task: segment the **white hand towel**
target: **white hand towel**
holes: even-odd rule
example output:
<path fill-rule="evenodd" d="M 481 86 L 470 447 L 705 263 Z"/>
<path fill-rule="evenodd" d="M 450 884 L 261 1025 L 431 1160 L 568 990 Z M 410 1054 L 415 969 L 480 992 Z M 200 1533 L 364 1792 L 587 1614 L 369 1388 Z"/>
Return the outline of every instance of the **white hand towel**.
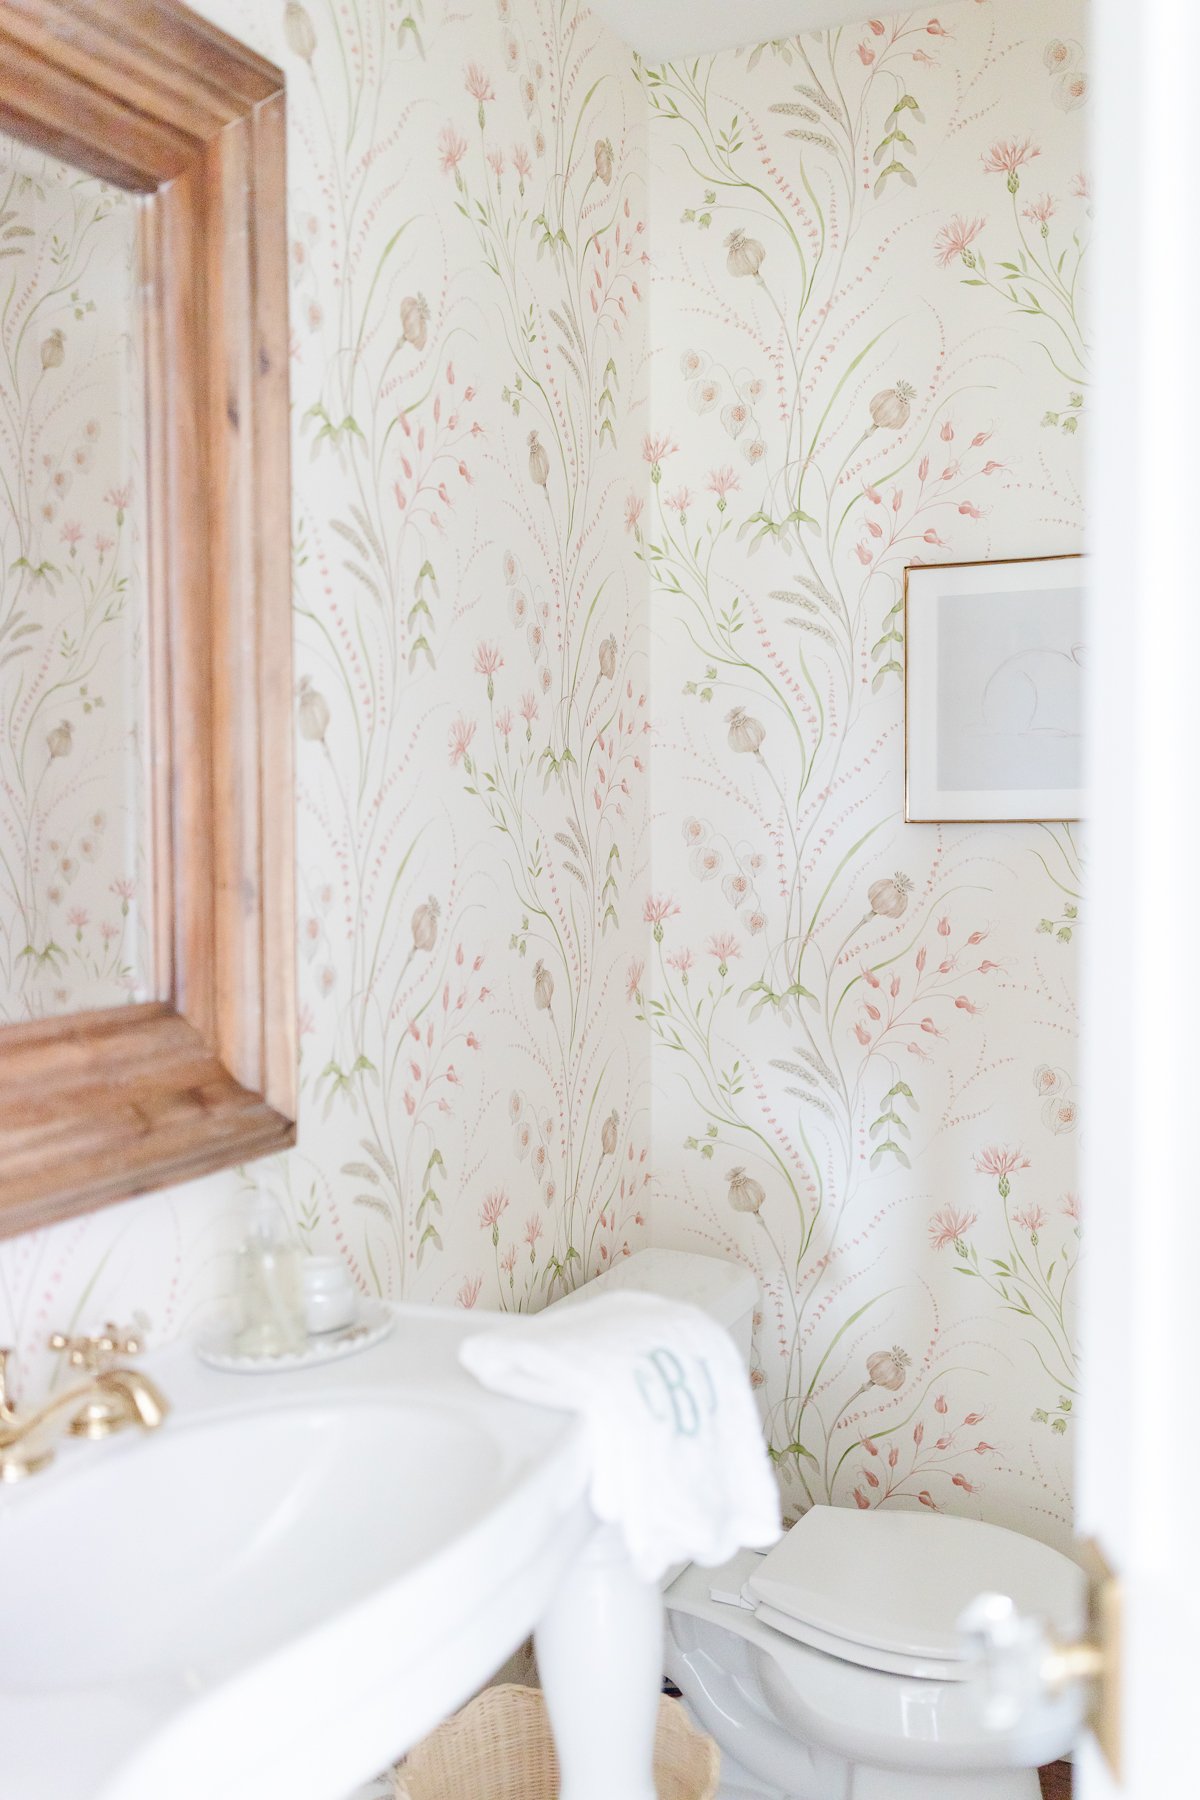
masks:
<path fill-rule="evenodd" d="M 655 1582 L 674 1564 L 691 1560 L 706 1566 L 721 1565 L 743 1546 L 766 1548 L 781 1537 L 779 1498 L 745 1366 L 730 1335 L 700 1309 L 640 1293 L 622 1292 L 522 1319 L 465 1340 L 460 1349 L 461 1363 L 488 1388 L 518 1399 L 584 1415 L 589 1431 L 593 1464 L 590 1498 L 597 1516 L 621 1530 L 635 1570 L 642 1579 Z"/>

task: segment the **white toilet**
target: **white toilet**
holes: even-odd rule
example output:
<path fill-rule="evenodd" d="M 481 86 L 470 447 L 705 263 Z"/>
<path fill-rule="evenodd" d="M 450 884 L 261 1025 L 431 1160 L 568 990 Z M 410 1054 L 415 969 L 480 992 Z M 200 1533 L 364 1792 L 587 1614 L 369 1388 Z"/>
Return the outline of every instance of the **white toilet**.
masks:
<path fill-rule="evenodd" d="M 691 1566 L 675 1576 L 666 1592 L 666 1668 L 694 1716 L 720 1745 L 723 1769 L 719 1800 L 1038 1800 L 1037 1766 L 1063 1756 L 1076 1741 L 1080 1707 L 1075 1695 L 1039 1702 L 1006 1734 L 983 1724 L 979 1682 L 956 1628 L 962 1609 L 983 1590 L 1010 1595 L 1021 1612 L 1048 1618 L 1059 1636 L 1077 1637 L 1085 1606 L 1084 1575 L 1069 1559 L 1035 1540 L 983 1522 L 939 1514 L 816 1507 L 766 1556 L 747 1550 L 719 1571 Z M 712 1257 L 650 1249 L 627 1259 L 579 1291 L 590 1296 L 606 1286 L 628 1286 L 700 1305 L 730 1330 L 748 1358 L 758 1286 L 747 1272 Z"/>

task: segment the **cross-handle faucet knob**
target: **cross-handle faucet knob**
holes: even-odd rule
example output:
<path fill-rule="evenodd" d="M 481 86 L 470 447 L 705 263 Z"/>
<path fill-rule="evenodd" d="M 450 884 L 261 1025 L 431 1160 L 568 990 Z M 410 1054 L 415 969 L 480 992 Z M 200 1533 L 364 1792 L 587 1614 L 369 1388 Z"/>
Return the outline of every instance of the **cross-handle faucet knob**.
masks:
<path fill-rule="evenodd" d="M 58 1438 L 64 1434 L 97 1440 L 134 1425 L 150 1433 L 162 1426 L 171 1408 L 155 1382 L 142 1371 L 113 1363 L 113 1351 L 130 1340 L 111 1330 L 107 1335 L 114 1349 L 104 1351 L 106 1366 L 86 1368 L 82 1379 L 50 1396 L 40 1407 L 18 1413 L 4 1387 L 10 1351 L 0 1349 L 0 1483 L 14 1482 L 45 1467 L 53 1458 Z"/>
<path fill-rule="evenodd" d="M 50 1350 L 65 1353 L 71 1367 L 91 1372 L 97 1372 L 112 1366 L 121 1358 L 140 1354 L 144 1347 L 142 1337 L 131 1327 L 121 1327 L 109 1320 L 100 1333 L 93 1335 L 70 1335 L 60 1332 L 53 1333 L 49 1341 Z"/>

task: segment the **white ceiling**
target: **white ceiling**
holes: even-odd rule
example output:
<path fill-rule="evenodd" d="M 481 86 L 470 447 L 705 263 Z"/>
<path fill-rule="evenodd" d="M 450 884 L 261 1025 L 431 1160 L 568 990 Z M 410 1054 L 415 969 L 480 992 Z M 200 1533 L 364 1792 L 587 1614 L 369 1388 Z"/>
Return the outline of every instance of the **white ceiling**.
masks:
<path fill-rule="evenodd" d="M 846 23 L 859 24 L 871 15 L 871 0 L 590 0 L 591 9 L 649 62 L 661 62 Z"/>

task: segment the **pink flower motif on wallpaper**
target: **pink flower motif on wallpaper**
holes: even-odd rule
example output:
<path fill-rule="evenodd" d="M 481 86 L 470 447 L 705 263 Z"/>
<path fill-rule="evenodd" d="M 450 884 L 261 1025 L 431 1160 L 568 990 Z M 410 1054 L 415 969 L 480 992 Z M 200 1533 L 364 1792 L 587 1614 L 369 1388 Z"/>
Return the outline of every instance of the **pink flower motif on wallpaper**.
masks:
<path fill-rule="evenodd" d="M 975 1166 L 978 1172 L 987 1174 L 1002 1179 L 1016 1171 L 1030 1167 L 1030 1160 L 1020 1151 L 990 1147 L 980 1153 L 975 1160 Z"/>
<path fill-rule="evenodd" d="M 495 675 L 504 665 L 504 658 L 497 645 L 486 643 L 480 643 L 476 650 L 473 667 L 476 673 L 486 677 L 488 701 L 493 700 L 495 695 Z"/>
<path fill-rule="evenodd" d="M 740 480 L 731 467 L 727 465 L 709 472 L 707 482 L 707 490 L 716 496 L 722 511 L 730 494 L 740 491 Z"/>
<path fill-rule="evenodd" d="M 440 131 L 438 139 L 438 149 L 441 168 L 443 173 L 453 173 L 457 171 L 468 151 L 467 141 L 452 125 L 447 125 Z"/>
<path fill-rule="evenodd" d="M 1015 178 L 1017 171 L 1041 155 L 1040 149 L 1027 137 L 1019 142 L 1016 138 L 996 140 L 982 158 L 984 169 L 991 173 L 1005 173 L 1011 178 Z"/>
<path fill-rule="evenodd" d="M 929 1239 L 934 1250 L 940 1251 L 953 1244 L 958 1247 L 968 1234 L 977 1221 L 977 1214 L 952 1206 L 945 1206 L 932 1216 L 929 1223 Z"/>
<path fill-rule="evenodd" d="M 725 974 L 728 963 L 741 956 L 741 948 L 738 940 L 732 933 L 722 932 L 713 935 L 706 945 L 706 952 L 718 962 L 720 974 Z"/>
<path fill-rule="evenodd" d="M 680 913 L 680 907 L 673 897 L 663 896 L 649 896 L 645 901 L 643 913 L 643 921 L 652 925 L 655 940 L 661 943 L 665 921 Z"/>
<path fill-rule="evenodd" d="M 957 259 L 962 259 L 969 267 L 974 266 L 975 259 L 969 248 L 983 230 L 987 221 L 982 217 L 968 218 L 957 215 L 940 229 L 935 240 L 935 258 L 942 268 L 946 268 Z"/>
<path fill-rule="evenodd" d="M 493 1233 L 494 1240 L 498 1243 L 498 1233 L 500 1220 L 508 1209 L 509 1201 L 507 1193 L 502 1190 L 497 1190 L 487 1195 L 480 1210 L 480 1227 Z"/>
<path fill-rule="evenodd" d="M 1046 226 L 1057 211 L 1057 203 L 1051 195 L 1047 194 L 1029 203 L 1022 209 L 1024 217 L 1042 226 Z"/>
<path fill-rule="evenodd" d="M 477 62 L 469 62 L 464 73 L 464 85 L 469 95 L 481 104 L 495 100 L 495 92 L 489 77 Z"/>
<path fill-rule="evenodd" d="M 642 450 L 642 458 L 650 467 L 650 479 L 656 485 L 661 481 L 661 465 L 664 460 L 678 452 L 678 446 L 668 434 L 647 434 L 643 437 Z"/>
<path fill-rule="evenodd" d="M 1019 1150 L 990 1146 L 976 1156 L 974 1165 L 977 1172 L 993 1178 L 997 1181 L 998 1191 L 1002 1199 L 1007 1199 L 1010 1192 L 1012 1175 L 1031 1166 L 1030 1160 Z"/>
<path fill-rule="evenodd" d="M 464 720 L 460 715 L 452 724 L 449 734 L 449 759 L 452 766 L 456 766 L 467 758 L 476 730 L 476 724 Z"/>
<path fill-rule="evenodd" d="M 1088 250 L 1087 230 L 1069 220 L 1063 222 L 1060 245 L 1053 240 L 1061 203 L 1050 190 L 1017 208 L 1022 169 L 1042 155 L 1041 148 L 1028 138 L 999 138 L 982 157 L 985 172 L 1004 174 L 1013 205 L 1013 233 L 1004 262 L 994 260 L 991 268 L 969 247 L 968 222 L 960 215 L 939 233 L 935 252 L 943 268 L 960 259 L 967 268 L 966 284 L 1003 301 L 1040 346 L 1051 370 L 1062 382 L 1051 407 L 1041 414 L 1040 426 L 1074 436 L 1084 412 L 1091 352 L 1087 324 L 1080 307 L 1083 274 Z M 1025 305 L 1032 287 L 1022 294 L 1015 282 L 1023 278 L 1038 288 L 1036 304 Z M 1074 199 L 1087 201 L 1082 184 L 1069 189 Z M 1080 103 L 1062 97 L 1062 77 L 1059 85 L 1059 105 Z M 1020 222 L 1022 218 L 1038 229 L 1034 237 Z M 1086 90 L 1086 77 L 1081 75 L 1081 100 Z"/>

